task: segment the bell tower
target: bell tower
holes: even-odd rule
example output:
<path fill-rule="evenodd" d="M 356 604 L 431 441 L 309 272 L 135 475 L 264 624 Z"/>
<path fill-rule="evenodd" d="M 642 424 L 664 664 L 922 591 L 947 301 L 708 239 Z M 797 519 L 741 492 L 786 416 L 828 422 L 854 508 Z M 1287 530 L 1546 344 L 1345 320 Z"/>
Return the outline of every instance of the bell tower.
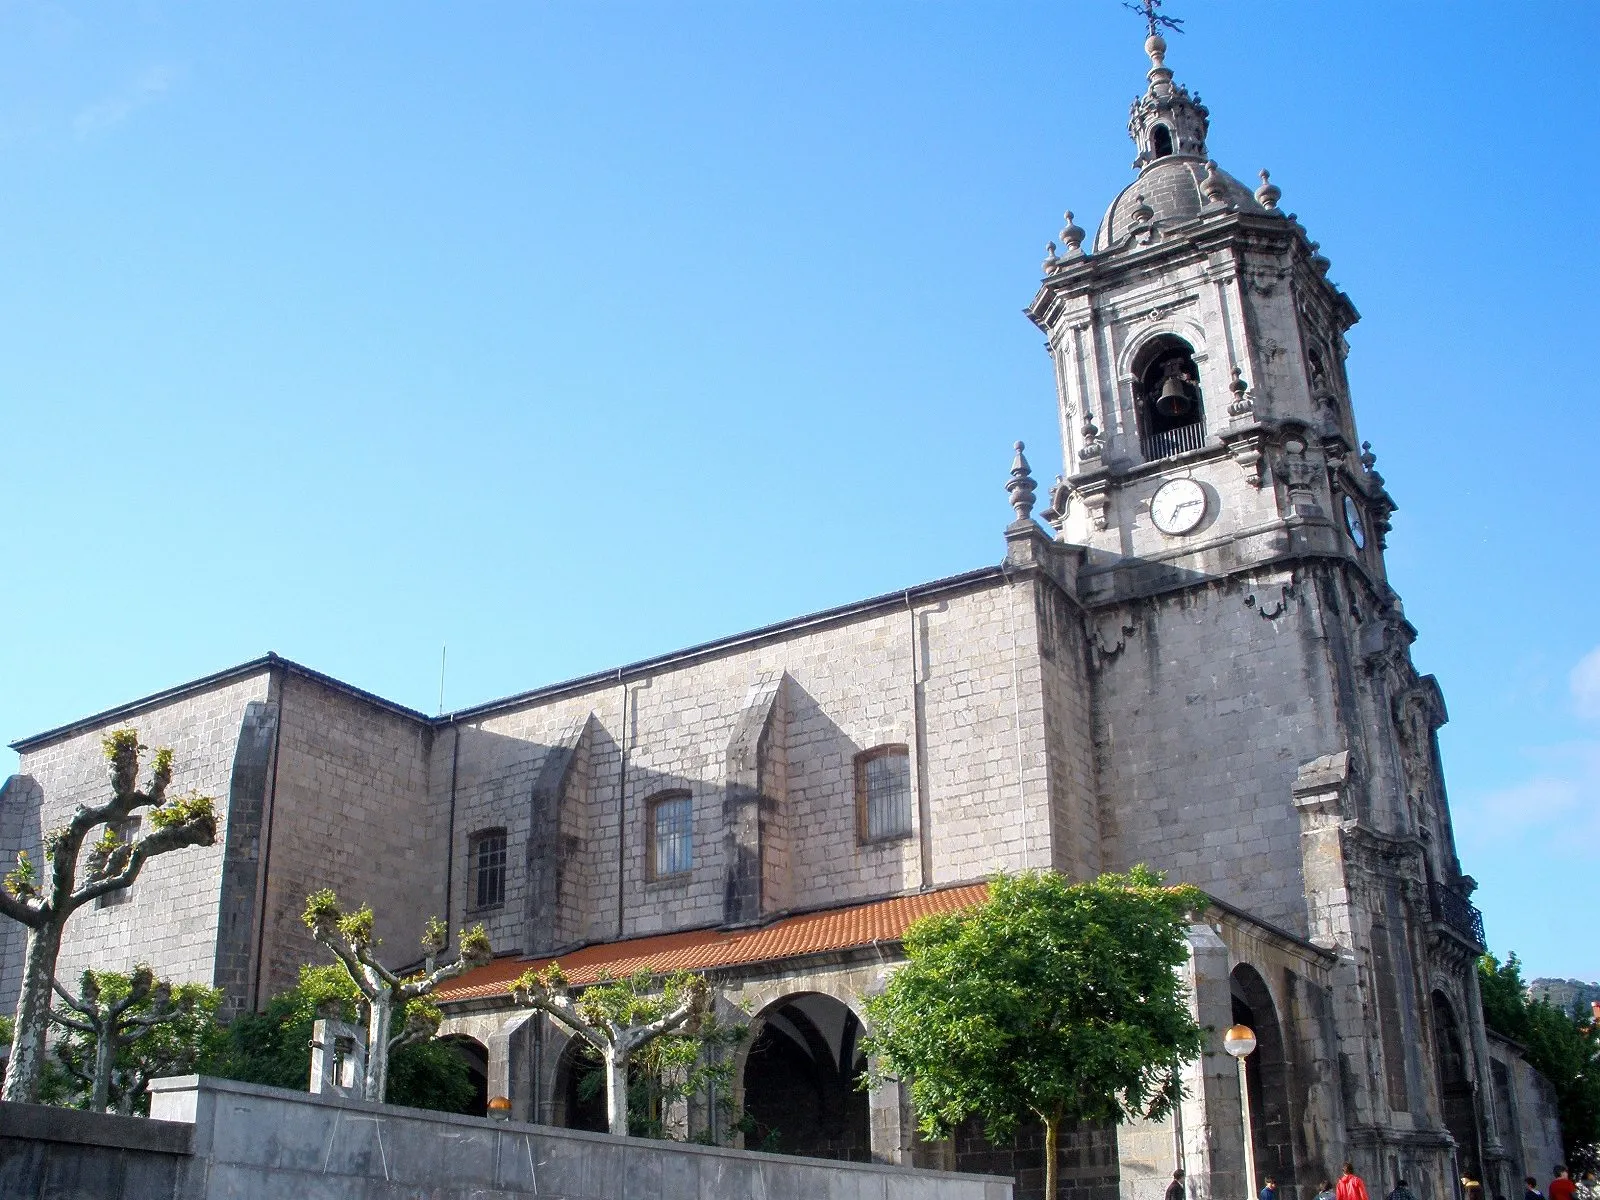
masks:
<path fill-rule="evenodd" d="M 1294 216 L 1280 209 L 1281 192 L 1263 171 L 1253 192 L 1208 156 L 1209 111 L 1166 66 L 1167 43 L 1152 17 L 1146 91 L 1132 103 L 1128 125 L 1137 176 L 1108 207 L 1088 252 L 1070 211 L 1058 245 L 1051 242 L 1029 316 L 1045 334 L 1055 370 L 1065 466 L 1045 515 L 1061 539 L 1089 550 L 1080 583 L 1087 602 L 1160 589 L 1160 581 L 1215 577 L 1307 555 L 1353 558 L 1383 587 L 1382 546 L 1393 504 L 1358 444 L 1344 369 L 1345 333 L 1358 318 L 1350 300 L 1326 278 L 1329 264 Z"/>

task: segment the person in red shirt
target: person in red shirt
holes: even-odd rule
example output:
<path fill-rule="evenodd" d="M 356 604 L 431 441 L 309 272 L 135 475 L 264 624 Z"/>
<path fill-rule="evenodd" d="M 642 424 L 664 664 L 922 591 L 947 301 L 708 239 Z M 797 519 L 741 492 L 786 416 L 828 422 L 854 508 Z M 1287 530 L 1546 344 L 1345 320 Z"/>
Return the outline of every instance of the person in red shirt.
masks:
<path fill-rule="evenodd" d="M 1564 1165 L 1557 1164 L 1554 1169 L 1554 1177 L 1547 1191 L 1548 1200 L 1574 1200 L 1576 1186 L 1570 1178 L 1567 1170 Z"/>
<path fill-rule="evenodd" d="M 1364 1181 L 1356 1173 L 1352 1163 L 1346 1162 L 1335 1189 L 1336 1200 L 1370 1200 Z"/>

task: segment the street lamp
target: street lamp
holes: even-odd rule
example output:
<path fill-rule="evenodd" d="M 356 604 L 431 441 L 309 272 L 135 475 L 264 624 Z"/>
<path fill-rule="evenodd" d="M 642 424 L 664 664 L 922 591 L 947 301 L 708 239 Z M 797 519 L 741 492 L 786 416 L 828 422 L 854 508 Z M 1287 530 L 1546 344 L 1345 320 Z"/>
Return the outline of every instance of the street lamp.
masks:
<path fill-rule="evenodd" d="M 1223 1042 L 1225 1050 L 1237 1060 L 1243 1121 L 1245 1159 L 1248 1193 L 1248 1200 L 1257 1200 L 1257 1186 L 1250 1104 L 1247 1076 L 1246 1059 L 1257 1047 L 1258 1041 L 1253 1030 L 1245 1024 L 1235 1024 L 1224 1033 Z"/>

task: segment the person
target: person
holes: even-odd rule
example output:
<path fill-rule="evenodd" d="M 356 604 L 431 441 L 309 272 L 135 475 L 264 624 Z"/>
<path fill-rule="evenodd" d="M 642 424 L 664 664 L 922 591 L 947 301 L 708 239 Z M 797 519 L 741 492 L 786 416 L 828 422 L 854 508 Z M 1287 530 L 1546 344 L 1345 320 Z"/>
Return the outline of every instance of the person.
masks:
<path fill-rule="evenodd" d="M 1185 1200 L 1186 1192 L 1184 1180 L 1185 1172 L 1180 1168 L 1173 1172 L 1171 1181 L 1166 1189 L 1165 1200 Z"/>
<path fill-rule="evenodd" d="M 1324 1178 L 1319 1184 L 1314 1200 L 1336 1200 L 1334 1185 L 1332 1181 Z"/>
<path fill-rule="evenodd" d="M 1339 1180 L 1335 1188 L 1336 1200 L 1369 1200 L 1369 1195 L 1365 1183 L 1356 1172 L 1351 1162 L 1346 1162 Z"/>
<path fill-rule="evenodd" d="M 1277 1191 L 1275 1179 L 1271 1176 L 1267 1176 L 1264 1185 L 1259 1194 L 1258 1200 L 1277 1200 Z"/>
<path fill-rule="evenodd" d="M 1543 1193 L 1538 1190 L 1536 1177 L 1532 1176 L 1527 1176 L 1524 1181 L 1525 1185 L 1524 1189 L 1523 1200 L 1544 1200 Z"/>
<path fill-rule="evenodd" d="M 1583 1171 L 1576 1192 L 1578 1200 L 1600 1200 L 1600 1180 L 1593 1169 Z"/>
<path fill-rule="evenodd" d="M 1405 1178 L 1397 1178 L 1395 1187 L 1388 1195 L 1387 1200 L 1416 1200 L 1416 1196 L 1408 1186 Z"/>
<path fill-rule="evenodd" d="M 1576 1186 L 1570 1177 L 1565 1164 L 1557 1164 L 1553 1169 L 1553 1178 L 1548 1190 L 1548 1200 L 1574 1200 Z"/>

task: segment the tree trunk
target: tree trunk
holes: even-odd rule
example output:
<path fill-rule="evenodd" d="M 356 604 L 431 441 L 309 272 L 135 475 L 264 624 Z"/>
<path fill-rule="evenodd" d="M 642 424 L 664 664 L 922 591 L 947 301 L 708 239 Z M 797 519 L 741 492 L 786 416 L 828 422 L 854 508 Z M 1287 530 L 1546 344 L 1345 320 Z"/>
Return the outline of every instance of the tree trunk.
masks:
<path fill-rule="evenodd" d="M 30 926 L 26 944 L 25 963 L 6 1078 L 0 1099 L 36 1104 L 45 1049 L 51 987 L 60 946 L 61 923 L 53 922 L 37 929 Z"/>
<path fill-rule="evenodd" d="M 1044 1200 L 1057 1200 L 1058 1190 L 1058 1139 L 1059 1117 L 1044 1118 L 1045 1136 L 1045 1173 Z"/>
<path fill-rule="evenodd" d="M 383 988 L 376 997 L 369 998 L 369 1017 L 366 1062 L 362 1093 L 363 1098 L 369 1101 L 383 1103 L 386 1098 L 388 1063 L 394 999 L 388 988 Z"/>
<path fill-rule="evenodd" d="M 116 1059 L 117 1039 L 114 1029 L 109 1027 L 109 1022 L 97 1032 L 95 1062 L 90 1107 L 90 1111 L 105 1112 L 109 1106 L 109 1092 Z"/>
<path fill-rule="evenodd" d="M 628 1112 L 628 1060 L 614 1048 L 603 1051 L 604 1067 L 606 1074 L 606 1092 L 609 1130 L 614 1135 L 625 1136 L 629 1133 Z"/>

